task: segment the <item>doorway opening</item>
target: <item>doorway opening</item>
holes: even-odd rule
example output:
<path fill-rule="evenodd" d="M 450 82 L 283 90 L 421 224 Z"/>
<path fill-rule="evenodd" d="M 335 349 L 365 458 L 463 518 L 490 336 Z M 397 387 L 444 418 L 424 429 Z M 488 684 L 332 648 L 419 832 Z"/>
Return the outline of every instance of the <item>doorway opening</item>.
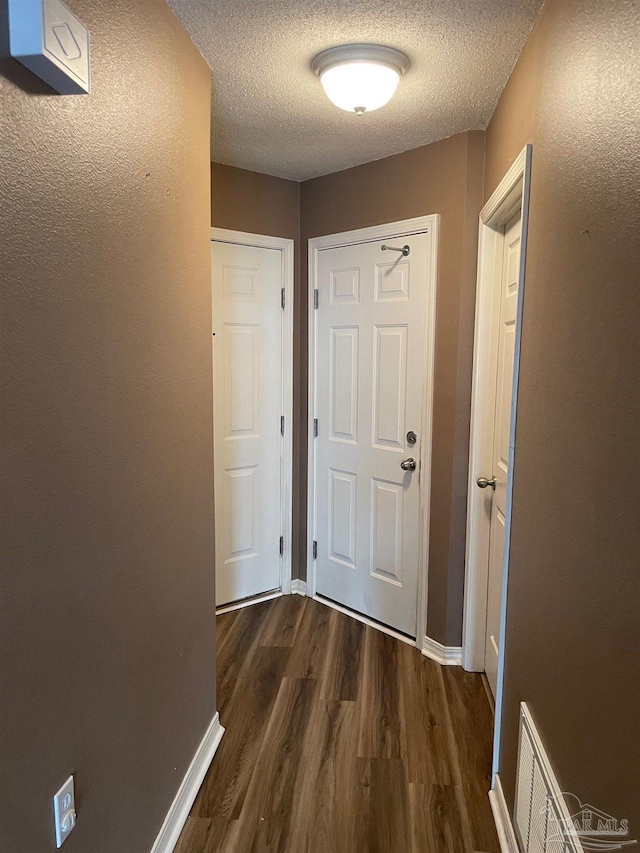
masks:
<path fill-rule="evenodd" d="M 211 232 L 212 296 L 216 582 L 218 613 L 291 591 L 292 539 L 293 331 L 294 240 L 213 228 Z"/>
<path fill-rule="evenodd" d="M 481 211 L 479 238 L 468 493 L 465 594 L 463 632 L 463 667 L 470 671 L 486 672 L 495 701 L 495 719 L 493 765 L 494 788 L 499 759 L 505 642 L 505 633 L 514 453 L 515 449 L 518 378 L 524 290 L 532 147 L 527 144 Z"/>

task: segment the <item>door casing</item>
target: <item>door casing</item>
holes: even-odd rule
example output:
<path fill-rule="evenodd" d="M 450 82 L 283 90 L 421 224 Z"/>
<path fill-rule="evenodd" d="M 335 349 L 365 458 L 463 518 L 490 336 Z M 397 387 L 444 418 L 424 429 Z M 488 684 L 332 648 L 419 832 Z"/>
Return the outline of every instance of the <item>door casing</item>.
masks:
<path fill-rule="evenodd" d="M 292 450 L 293 446 L 293 311 L 294 289 L 294 241 L 289 239 L 249 233 L 213 227 L 210 233 L 210 240 L 246 246 L 279 250 L 282 254 L 282 286 L 285 295 L 282 323 L 282 364 L 283 414 L 285 418 L 285 428 L 282 440 L 280 493 L 283 545 L 283 552 L 280 562 L 280 592 L 225 606 L 216 612 L 224 612 L 242 607 L 262 599 L 272 598 L 279 594 L 289 594 L 291 590 L 292 562 L 292 498 L 293 468 Z M 212 337 L 212 365 L 214 355 Z"/>
<path fill-rule="evenodd" d="M 485 493 L 477 488 L 476 478 L 490 475 L 496 393 L 495 383 L 498 355 L 495 315 L 495 300 L 499 297 L 495 283 L 502 264 L 503 228 L 519 209 L 521 213 L 521 251 L 518 281 L 518 295 L 509 444 L 509 468 L 507 482 L 507 505 L 500 618 L 501 641 L 499 647 L 493 761 L 494 781 L 498 766 L 504 674 L 507 585 L 509 559 L 518 381 L 524 292 L 531 168 L 532 146 L 528 144 L 521 152 L 480 213 L 470 439 L 463 631 L 463 667 L 469 671 L 483 671 L 486 633 L 490 519 L 484 509 Z"/>
<path fill-rule="evenodd" d="M 429 287 L 424 321 L 427 332 L 425 336 L 423 401 L 421 421 L 421 433 L 425 438 L 420 474 L 420 497 L 418 547 L 417 626 L 416 646 L 422 650 L 425 644 L 426 632 L 429 526 L 432 447 L 433 395 L 437 274 L 437 261 L 440 215 L 435 214 L 371 227 L 313 238 L 308 243 L 309 364 L 308 369 L 308 494 L 307 543 L 307 595 L 316 597 L 316 579 L 313 543 L 316 538 L 316 512 L 314 419 L 317 415 L 317 314 L 314 304 L 314 294 L 318 280 L 318 254 L 320 250 L 343 247 L 360 243 L 394 239 L 418 233 L 427 233 Z M 361 616 L 366 622 L 406 642 L 408 637 Z"/>

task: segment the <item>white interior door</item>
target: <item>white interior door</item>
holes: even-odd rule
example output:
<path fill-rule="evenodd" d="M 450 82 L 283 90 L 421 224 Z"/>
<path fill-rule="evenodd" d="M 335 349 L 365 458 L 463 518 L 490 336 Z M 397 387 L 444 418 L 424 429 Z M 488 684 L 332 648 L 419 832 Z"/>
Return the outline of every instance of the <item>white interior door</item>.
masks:
<path fill-rule="evenodd" d="M 274 249 L 212 241 L 212 312 L 214 339 L 214 457 L 216 557 L 216 603 L 221 605 L 276 589 L 281 585 L 280 565 L 282 462 L 281 416 L 283 411 L 282 326 L 281 288 L 282 284 L 282 252 Z"/>
<path fill-rule="evenodd" d="M 388 241 L 395 246 L 410 245 L 410 255 L 380 250 L 384 240 L 318 251 L 317 367 L 316 372 L 318 432 L 316 443 L 316 592 L 415 638 L 416 630 L 420 494 L 420 465 L 424 443 L 422 418 L 425 368 L 425 319 L 429 282 L 426 234 L 417 234 Z M 402 470 L 401 463 L 410 458 L 415 460 L 416 470 Z M 410 430 L 416 434 L 416 442 L 411 444 Z"/>
<path fill-rule="evenodd" d="M 500 641 L 500 613 L 507 506 L 507 487 L 511 410 L 513 383 L 521 239 L 521 215 L 519 211 L 505 226 L 501 275 L 499 280 L 500 298 L 496 302 L 496 322 L 499 328 L 495 410 L 492 452 L 492 471 L 488 488 L 492 488 L 489 551 L 489 568 L 487 602 L 487 616 L 485 646 L 485 669 L 492 691 L 496 695 L 498 656 Z"/>

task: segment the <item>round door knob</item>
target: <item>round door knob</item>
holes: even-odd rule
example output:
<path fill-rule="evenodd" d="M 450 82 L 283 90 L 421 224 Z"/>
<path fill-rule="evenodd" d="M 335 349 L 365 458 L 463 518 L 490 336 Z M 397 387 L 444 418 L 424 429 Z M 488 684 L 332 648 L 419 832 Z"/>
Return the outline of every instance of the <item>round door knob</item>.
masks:
<path fill-rule="evenodd" d="M 494 491 L 496 487 L 496 482 L 495 478 L 488 479 L 483 477 L 477 478 L 477 486 L 480 488 L 485 489 L 490 486 Z"/>
<path fill-rule="evenodd" d="M 414 458 L 408 458 L 400 463 L 401 469 L 405 471 L 413 471 L 417 468 L 417 464 Z"/>

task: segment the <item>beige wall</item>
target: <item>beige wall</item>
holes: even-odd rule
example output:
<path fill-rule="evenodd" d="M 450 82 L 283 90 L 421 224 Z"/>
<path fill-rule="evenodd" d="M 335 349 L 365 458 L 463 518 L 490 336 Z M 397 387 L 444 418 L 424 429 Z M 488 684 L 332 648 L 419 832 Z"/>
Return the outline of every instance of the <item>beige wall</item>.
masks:
<path fill-rule="evenodd" d="M 438 268 L 431 516 L 430 533 L 428 611 L 428 633 L 433 639 L 448 645 L 460 645 L 461 639 L 471 374 L 478 218 L 481 205 L 484 133 L 470 131 L 418 149 L 303 183 L 301 193 L 302 288 L 300 294 L 303 318 L 307 317 L 306 250 L 308 238 L 429 214 L 441 214 L 441 227 Z M 306 468 L 301 465 L 299 489 L 302 502 L 306 499 Z M 306 430 L 306 375 L 301 400 L 301 423 Z M 302 351 L 306 352 L 308 327 L 304 323 Z"/>
<path fill-rule="evenodd" d="M 217 163 L 211 163 L 211 221 L 213 226 L 235 230 L 299 240 L 300 222 L 300 183 Z"/>
<path fill-rule="evenodd" d="M 640 611 L 640 483 L 640 251 L 638 134 L 640 97 L 638 83 L 640 33 L 635 0 L 549 0 L 516 66 L 487 132 L 485 196 L 489 195 L 526 142 L 533 142 L 531 196 L 514 479 L 513 519 L 508 605 L 505 700 L 501 774 L 509 804 L 513 803 L 519 701 L 528 701 L 564 790 L 630 824 L 630 837 L 640 839 L 640 738 L 638 734 Z"/>
<path fill-rule="evenodd" d="M 78 825 L 63 848 L 70 853 L 142 853 L 149 850 L 215 708 L 215 671 L 208 175 L 210 84 L 208 69 L 163 0 L 67 0 L 92 33 L 92 94 L 67 97 L 54 95 L 7 55 L 6 30 L 0 27 L 0 193 L 0 364 L 3 483 L 1 493 L 0 702 L 0 847 L 4 853 L 45 853 L 54 849 L 51 797 L 72 772 L 76 780 Z"/>

